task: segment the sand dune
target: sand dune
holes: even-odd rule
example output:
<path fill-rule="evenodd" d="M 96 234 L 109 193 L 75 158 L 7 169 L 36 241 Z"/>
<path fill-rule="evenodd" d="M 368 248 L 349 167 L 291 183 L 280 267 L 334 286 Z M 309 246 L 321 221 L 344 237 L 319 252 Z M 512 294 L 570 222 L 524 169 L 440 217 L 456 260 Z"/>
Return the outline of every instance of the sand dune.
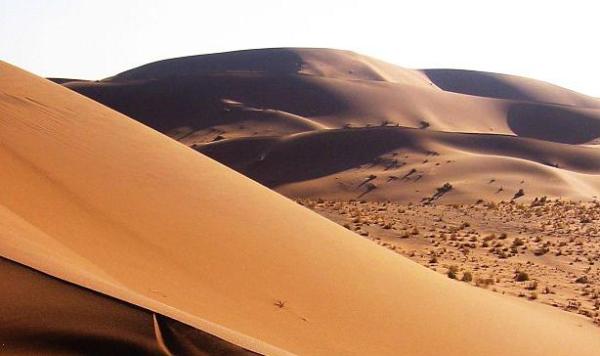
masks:
<path fill-rule="evenodd" d="M 180 58 L 151 63 L 96 82 L 69 82 L 67 87 L 107 105 L 188 145 L 291 197 L 322 197 L 351 199 L 363 193 L 357 186 L 367 177 L 374 175 L 393 179 L 404 172 L 389 167 L 383 172 L 376 164 L 369 168 L 358 166 L 375 162 L 390 162 L 393 149 L 417 146 L 439 153 L 438 162 L 453 161 L 455 165 L 436 167 L 408 163 L 404 168 L 416 169 L 422 177 L 407 190 L 406 185 L 383 185 L 376 182 L 378 189 L 365 195 L 364 199 L 392 199 L 415 200 L 447 182 L 459 187 L 452 196 L 458 201 L 484 198 L 501 201 L 520 187 L 521 182 L 548 182 L 524 188 L 531 193 L 526 199 L 539 195 L 589 200 L 598 193 L 597 145 L 600 141 L 600 100 L 543 82 L 515 76 L 470 71 L 433 69 L 419 71 L 403 68 L 350 52 L 320 49 L 265 49 Z M 411 132 L 394 137 L 383 137 L 384 143 L 371 130 L 359 130 L 346 135 L 326 131 L 332 129 L 375 127 L 396 126 L 424 129 L 425 133 L 400 129 L 385 132 Z M 504 183 L 505 194 L 497 194 L 479 180 L 506 176 Z M 314 137 L 325 141 L 335 136 L 335 143 L 315 145 Z M 311 157 L 302 168 L 297 164 L 299 157 Z M 580 190 L 581 184 L 571 182 L 581 182 L 590 189 Z M 516 168 L 523 172 L 518 178 L 514 173 Z M 311 133 L 306 136 L 292 136 L 301 133 Z M 336 147 L 343 151 L 328 152 Z"/>
<path fill-rule="evenodd" d="M 443 198 L 447 202 L 508 199 L 521 187 L 532 198 L 550 192 L 554 195 L 591 199 L 600 195 L 600 151 L 591 147 L 567 145 L 504 135 L 449 133 L 398 127 L 375 127 L 367 128 L 324 130 L 280 137 L 257 137 L 233 139 L 194 146 L 197 150 L 286 195 L 299 197 L 348 198 L 376 198 L 382 200 L 411 200 L 416 203 L 447 182 L 452 182 L 455 190 Z M 583 180 L 591 187 L 585 190 L 567 183 L 571 180 Z M 497 193 L 501 184 L 507 191 Z M 469 169 L 473 165 L 479 165 L 480 169 Z M 494 184 L 489 184 L 490 179 L 495 179 Z"/>
<path fill-rule="evenodd" d="M 64 88 L 5 64 L 0 65 L 0 159 L 4 168 L 0 178 L 0 235 L 0 255 L 61 279 L 141 307 L 189 325 L 250 350 L 270 354 L 385 354 L 438 355 L 440 350 L 449 355 L 479 354 L 500 355 L 594 355 L 600 347 L 599 330 L 577 317 L 542 306 L 498 296 L 486 291 L 463 286 L 375 245 L 208 158 L 128 118 Z"/>
<path fill-rule="evenodd" d="M 242 73 L 246 72 L 272 74 L 302 74 L 332 78 L 358 80 L 385 81 L 426 86 L 430 84 L 425 75 L 417 71 L 403 69 L 371 58 L 347 51 L 328 49 L 290 48 L 274 48 L 276 49 L 250 50 L 168 59 L 144 65 L 118 74 L 114 76 L 103 80 L 111 82 L 118 81 L 160 79 L 179 77 L 186 77 L 192 75 L 216 73 Z"/>
<path fill-rule="evenodd" d="M 447 131 L 512 134 L 521 135 L 518 131 L 513 131 L 508 121 L 509 111 L 515 119 L 522 116 L 517 108 L 525 102 L 536 103 L 544 117 L 577 107 L 587 109 L 584 121 L 592 120 L 596 129 L 600 113 L 600 100 L 582 95 L 547 83 L 520 77 L 481 72 L 450 70 L 414 70 L 402 68 L 350 52 L 324 49 L 265 49 L 178 58 L 148 64 L 100 81 L 84 81 L 65 83 L 69 87 L 164 132 L 186 126 L 200 129 L 212 126 L 221 121 L 239 121 L 242 115 L 228 114 L 227 100 L 232 100 L 254 108 L 279 110 L 312 119 L 332 127 L 340 127 L 350 124 L 361 126 L 368 124 L 377 125 L 384 121 L 417 128 L 425 120 L 431 128 Z M 590 125 L 574 117 L 570 129 Z M 530 111 L 523 120 L 532 116 Z"/>

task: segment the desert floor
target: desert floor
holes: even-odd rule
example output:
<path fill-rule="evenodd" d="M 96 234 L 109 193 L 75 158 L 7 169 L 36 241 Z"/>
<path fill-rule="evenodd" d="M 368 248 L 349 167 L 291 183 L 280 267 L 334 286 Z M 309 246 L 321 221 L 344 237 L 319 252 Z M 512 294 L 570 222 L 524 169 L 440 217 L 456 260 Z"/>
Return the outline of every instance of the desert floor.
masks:
<path fill-rule="evenodd" d="M 468 205 L 421 205 L 384 202 L 313 200 L 298 200 L 299 204 L 303 205 L 376 243 L 407 257 L 420 264 L 454 279 L 459 283 L 466 283 L 500 293 L 546 304 L 587 317 L 600 326 L 600 227 L 600 202 L 577 202 L 537 198 L 530 203 L 503 202 L 497 203 L 484 202 Z"/>

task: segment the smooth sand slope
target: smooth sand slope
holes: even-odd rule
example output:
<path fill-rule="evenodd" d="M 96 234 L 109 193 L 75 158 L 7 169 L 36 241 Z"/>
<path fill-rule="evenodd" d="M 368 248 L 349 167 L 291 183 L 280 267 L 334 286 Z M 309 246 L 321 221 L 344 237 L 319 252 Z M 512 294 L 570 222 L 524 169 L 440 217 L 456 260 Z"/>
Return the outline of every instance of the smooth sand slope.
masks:
<path fill-rule="evenodd" d="M 455 283 L 368 241 L 173 140 L 73 92 L 4 63 L 0 69 L 0 159 L 3 168 L 0 185 L 0 255 L 56 277 L 117 298 L 190 325 L 251 350 L 269 354 L 368 354 L 453 355 L 476 354 L 499 355 L 594 355 L 600 347 L 599 329 L 579 318 L 546 307 L 507 298 Z"/>
<path fill-rule="evenodd" d="M 442 69 L 410 70 L 350 52 L 324 49 L 284 49 L 242 51 L 172 59 L 148 64 L 99 81 L 67 81 L 65 86 L 115 109 L 200 151 L 290 197 L 352 199 L 359 196 L 364 199 L 418 201 L 448 181 L 457 188 L 443 200 L 471 202 L 481 198 L 498 201 L 509 199 L 520 189 L 525 189 L 525 200 L 541 195 L 588 200 L 600 195 L 597 163 L 600 133 L 600 100 L 537 80 L 501 74 Z M 397 126 L 422 130 L 388 129 L 378 133 L 365 127 Z M 377 189 L 363 183 L 372 176 L 378 177 L 371 182 Z M 347 133 L 327 132 L 331 129 L 347 129 Z M 409 181 L 395 179 L 410 174 L 413 179 Z M 309 163 L 299 168 L 298 156 Z M 488 185 L 489 180 L 495 180 L 497 185 Z M 435 151 L 436 158 L 426 156 Z"/>

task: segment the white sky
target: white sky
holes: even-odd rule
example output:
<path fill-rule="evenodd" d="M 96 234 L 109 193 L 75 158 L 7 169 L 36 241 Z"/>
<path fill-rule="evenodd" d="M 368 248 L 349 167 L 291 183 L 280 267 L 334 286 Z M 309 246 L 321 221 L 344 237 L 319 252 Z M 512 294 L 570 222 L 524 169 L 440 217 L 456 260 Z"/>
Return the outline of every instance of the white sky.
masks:
<path fill-rule="evenodd" d="M 357 1 L 211 0 L 184 1 L 132 0 L 75 1 L 61 0 L 0 0 L 0 58 L 42 76 L 50 76 L 98 79 L 153 61 L 187 55 L 210 53 L 242 49 L 272 47 L 325 47 L 351 50 L 403 66 L 415 68 L 463 68 L 516 74 L 544 80 L 600 98 L 600 22 L 597 1 L 463 1 L 457 0 L 437 1 L 415 0 L 405 1 L 381 0 Z"/>

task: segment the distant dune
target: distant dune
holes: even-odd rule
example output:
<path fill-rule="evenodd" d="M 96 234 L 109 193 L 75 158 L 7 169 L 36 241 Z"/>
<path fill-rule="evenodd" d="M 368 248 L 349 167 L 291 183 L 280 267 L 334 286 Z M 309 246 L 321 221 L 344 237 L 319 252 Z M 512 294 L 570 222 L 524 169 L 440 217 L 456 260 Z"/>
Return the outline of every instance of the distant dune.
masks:
<path fill-rule="evenodd" d="M 461 70 L 436 69 L 418 70 L 406 69 L 347 51 L 320 49 L 283 49 L 243 51 L 170 59 L 141 66 L 100 81 L 68 81 L 65 86 L 117 110 L 178 140 L 291 197 L 298 197 L 419 201 L 447 182 L 458 188 L 443 198 L 447 202 L 472 202 L 482 198 L 499 201 L 510 199 L 517 190 L 524 188 L 526 200 L 542 195 L 588 200 L 600 196 L 599 161 L 600 150 L 600 100 L 547 83 L 517 76 Z M 362 183 L 371 176 L 371 186 Z M 494 179 L 498 185 L 486 184 Z"/>
<path fill-rule="evenodd" d="M 494 98 L 562 105 L 595 108 L 600 108 L 600 102 L 595 98 L 589 97 L 561 87 L 547 83 L 523 77 L 494 73 L 463 70 L 441 69 L 431 69 L 423 71 L 437 86 L 444 90 L 457 93 Z"/>
<path fill-rule="evenodd" d="M 49 81 L 2 63 L 0 71 L 0 223 L 0 268 L 11 276 L 2 279 L 3 289 L 0 326 L 1 350 L 11 353 L 48 350 L 47 340 L 60 340 L 61 346 L 85 337 L 133 351 L 193 353 L 181 345 L 216 342 L 243 354 L 243 349 L 266 354 L 453 355 L 596 355 L 600 345 L 599 330 L 579 317 L 514 298 L 508 298 L 455 282 L 374 244 L 191 149 L 108 108 Z M 334 86 L 386 88 L 402 81 L 416 81 L 409 86 L 436 93 L 420 72 L 387 69 L 359 56 L 350 68 L 318 63 L 321 52 L 316 50 L 307 69 L 321 74 L 334 73 L 336 78 L 293 74 L 289 78 L 276 75 L 227 73 L 188 82 L 189 86 L 205 85 L 201 91 L 188 91 L 176 80 L 142 79 L 129 72 L 138 83 L 120 82 L 117 77 L 99 84 L 77 83 L 74 89 L 135 108 L 126 95 L 146 103 L 138 120 L 187 135 L 193 144 L 192 136 L 209 127 L 198 109 L 210 103 L 215 113 L 245 112 L 249 108 L 269 109 L 273 120 L 299 125 L 298 115 L 315 123 L 314 129 L 301 133 L 282 130 L 277 141 L 258 140 L 263 150 L 273 149 L 271 157 L 258 155 L 267 164 L 278 164 L 277 151 L 291 148 L 295 139 L 306 140 L 301 149 L 316 150 L 323 134 L 344 149 L 356 149 L 356 134 L 372 135 L 379 140 L 401 140 L 403 149 L 419 152 L 434 148 L 458 161 L 460 152 L 480 165 L 482 155 L 506 155 L 505 164 L 531 164 L 531 171 L 548 166 L 537 161 L 545 158 L 563 165 L 578 178 L 598 168 L 586 159 L 596 157 L 596 148 L 573 146 L 552 156 L 557 143 L 506 136 L 468 140 L 461 135 L 392 128 L 326 131 L 317 125 L 332 127 L 347 120 L 352 108 Z M 61 320 L 69 316 L 105 319 L 83 325 Z M 51 312 L 34 319 L 35 309 L 53 300 Z M 290 94 L 294 91 L 320 100 L 315 107 Z M 260 105 L 278 100 L 268 95 L 270 86 L 284 105 L 276 107 Z M 364 148 L 371 152 L 399 146 L 393 142 Z M 229 127 L 244 125 L 242 115 L 229 117 Z M 115 317 L 124 320 L 119 326 L 122 333 L 109 328 Z M 499 114 L 504 103 L 481 107 Z M 215 143 L 237 155 L 225 139 Z M 74 303 L 62 316 L 58 303 Z M 246 83 L 238 95 L 220 96 L 235 91 L 239 83 Z M 17 326 L 23 329 L 21 341 L 14 338 Z M 250 90 L 261 82 L 266 91 Z M 181 322 L 200 331 L 187 332 Z M 307 113 L 331 111 L 323 117 Z M 154 334 L 147 327 L 152 314 Z M 198 106 L 183 107 L 179 99 Z M 343 78 L 357 72 L 360 79 Z M 108 310 L 102 318 L 93 311 Z M 323 147 L 323 163 L 330 164 Z M 188 132 L 182 129 L 198 121 Z M 142 72 L 155 75 L 151 67 Z M 218 114 L 205 120 L 220 120 Z M 252 161 L 253 151 L 244 158 Z"/>
<path fill-rule="evenodd" d="M 252 137 L 231 139 L 193 146 L 199 151 L 286 195 L 294 197 L 316 196 L 326 198 L 372 198 L 383 200 L 419 201 L 447 182 L 452 182 L 454 189 L 451 197 L 444 197 L 447 202 L 474 202 L 479 199 L 492 200 L 509 200 L 518 189 L 523 189 L 531 198 L 544 195 L 589 198 L 597 195 L 600 190 L 600 150 L 592 147 L 560 144 L 507 135 L 450 133 L 399 127 L 371 127 L 313 131 L 279 137 Z M 506 190 L 498 193 L 502 185 Z M 581 189 L 583 184 L 589 189 Z"/>

